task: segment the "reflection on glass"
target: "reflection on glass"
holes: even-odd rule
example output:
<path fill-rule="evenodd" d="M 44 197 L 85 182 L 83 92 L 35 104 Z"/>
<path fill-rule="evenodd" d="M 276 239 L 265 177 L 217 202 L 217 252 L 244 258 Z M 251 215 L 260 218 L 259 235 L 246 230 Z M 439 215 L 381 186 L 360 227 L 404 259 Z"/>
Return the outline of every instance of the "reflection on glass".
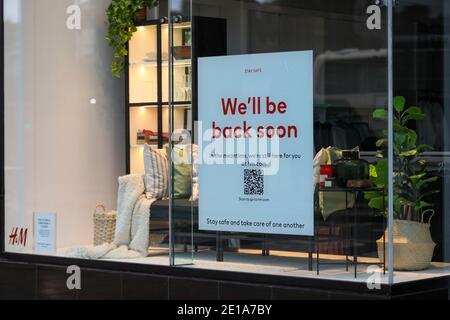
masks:
<path fill-rule="evenodd" d="M 358 161 L 358 168 L 364 167 L 363 174 L 350 176 L 344 180 L 354 188 L 348 192 L 328 192 L 333 190 L 320 190 L 316 192 L 316 209 L 314 213 L 317 222 L 314 238 L 224 232 L 214 233 L 198 229 L 198 204 L 193 203 L 194 242 L 195 246 L 194 264 L 201 264 L 213 260 L 228 262 L 226 267 L 239 269 L 245 262 L 262 269 L 266 264 L 275 267 L 300 266 L 299 275 L 313 269 L 326 277 L 339 271 L 356 270 L 357 279 L 362 279 L 369 263 L 381 267 L 386 253 L 383 239 L 386 229 L 386 211 L 384 207 L 370 206 L 365 194 L 370 191 L 385 204 L 385 189 L 375 183 L 369 175 L 369 163 L 375 167 L 384 160 L 377 158 L 377 141 L 381 139 L 387 127 L 385 122 L 372 117 L 376 109 L 385 107 L 387 103 L 387 56 L 385 32 L 372 32 L 365 27 L 366 6 L 359 1 L 341 2 L 338 8 L 329 4 L 306 1 L 235 1 L 232 7 L 226 6 L 224 1 L 209 3 L 192 1 L 193 17 L 209 12 L 216 18 L 226 20 L 226 52 L 207 53 L 203 56 L 230 55 L 309 50 L 314 52 L 314 140 L 316 183 L 319 183 L 320 165 L 332 165 L 336 162 L 346 164 L 352 161 L 339 161 L 342 156 L 351 152 L 358 155 L 358 159 L 352 159 L 353 163 Z M 330 176 L 322 182 L 336 185 L 335 176 Z M 220 41 L 222 34 L 216 30 L 216 41 Z M 329 262 L 340 262 L 342 265 L 328 265 Z M 206 93 L 193 92 L 194 96 Z M 251 89 L 251 82 L 244 85 Z M 269 261 L 268 255 L 275 255 Z"/>

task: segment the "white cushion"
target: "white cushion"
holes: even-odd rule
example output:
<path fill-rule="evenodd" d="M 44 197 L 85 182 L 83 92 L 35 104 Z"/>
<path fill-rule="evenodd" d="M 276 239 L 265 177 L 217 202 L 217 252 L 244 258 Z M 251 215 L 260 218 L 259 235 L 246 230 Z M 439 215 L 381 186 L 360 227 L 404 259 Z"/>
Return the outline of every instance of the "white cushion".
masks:
<path fill-rule="evenodd" d="M 144 149 L 144 161 L 145 173 L 144 178 L 146 193 L 147 198 L 152 199 L 158 199 L 165 198 L 169 197 L 169 165 L 167 157 L 164 149 L 159 149 L 151 145 L 145 144 Z"/>

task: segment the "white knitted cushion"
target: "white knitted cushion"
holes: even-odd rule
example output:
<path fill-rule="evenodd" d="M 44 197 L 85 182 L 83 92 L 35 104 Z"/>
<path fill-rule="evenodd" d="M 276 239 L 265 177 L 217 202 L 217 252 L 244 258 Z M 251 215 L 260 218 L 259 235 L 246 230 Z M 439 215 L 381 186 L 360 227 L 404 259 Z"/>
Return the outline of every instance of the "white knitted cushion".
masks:
<path fill-rule="evenodd" d="M 144 147 L 144 160 L 145 174 L 144 178 L 146 193 L 147 198 L 153 198 L 158 199 L 165 198 L 169 197 L 169 165 L 167 157 L 164 149 L 157 149 L 156 147 L 146 144 Z"/>

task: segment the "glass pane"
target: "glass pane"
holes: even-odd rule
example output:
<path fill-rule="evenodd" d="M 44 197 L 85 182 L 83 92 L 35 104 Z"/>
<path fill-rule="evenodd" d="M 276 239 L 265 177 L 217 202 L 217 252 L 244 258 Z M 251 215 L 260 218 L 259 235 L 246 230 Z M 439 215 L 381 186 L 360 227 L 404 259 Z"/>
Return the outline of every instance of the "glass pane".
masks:
<path fill-rule="evenodd" d="M 168 124 L 163 128 L 163 114 L 161 65 L 164 55 L 167 63 L 167 42 L 165 54 L 162 49 L 160 26 L 164 20 L 155 9 L 126 12 L 129 8 L 115 6 L 122 2 L 107 0 L 3 0 L 5 89 L 4 113 L 5 175 L 5 243 L 7 252 L 109 260 L 118 262 L 169 265 L 168 237 L 169 221 L 169 162 L 161 147 L 168 142 Z M 128 39 L 127 29 L 131 32 L 131 41 L 119 42 L 114 40 Z M 138 26 L 136 30 L 127 28 L 129 24 Z M 164 122 L 170 122 L 167 110 Z M 114 24 L 125 21 L 127 26 Z M 167 4 L 162 12 L 167 16 Z"/>
<path fill-rule="evenodd" d="M 189 21 L 183 22 L 183 20 L 174 24 L 172 31 L 173 38 L 171 40 L 174 48 L 173 55 L 174 60 L 172 61 L 171 68 L 174 78 L 174 84 L 173 101 L 177 105 L 188 105 L 191 100 L 191 92 L 189 91 L 191 80 L 191 60 L 190 35 L 191 25 L 189 20 L 189 16 L 181 17 Z M 162 26 L 162 34 L 163 52 L 168 52 L 169 36 L 169 27 L 167 23 Z M 163 78 L 167 80 L 169 73 L 169 62 L 167 58 L 165 58 L 162 65 Z M 168 100 L 168 88 L 169 82 L 165 81 L 163 84 L 163 100 L 166 104 Z"/>
<path fill-rule="evenodd" d="M 193 174 L 192 157 L 192 122 L 192 39 L 191 35 L 192 25 L 189 2 L 172 1 L 169 13 L 171 21 L 169 25 L 169 42 L 170 46 L 169 77 L 170 98 L 169 96 L 171 136 L 171 156 L 172 160 L 171 173 L 172 182 L 171 189 L 171 264 L 176 265 L 191 264 L 193 260 L 193 217 L 192 181 Z"/>
<path fill-rule="evenodd" d="M 407 277 L 436 277 L 450 274 L 449 234 L 450 230 L 449 199 L 450 191 L 449 158 L 450 144 L 449 135 L 450 113 L 448 83 L 450 71 L 448 62 L 449 46 L 448 35 L 450 31 L 450 7 L 448 1 L 438 0 L 429 1 L 401 2 L 395 9 L 394 23 L 394 90 L 397 100 L 393 117 L 403 124 L 396 128 L 394 148 L 395 154 L 394 205 L 394 246 L 393 257 L 395 273 L 394 282 L 401 282 Z"/>
<path fill-rule="evenodd" d="M 169 27 L 168 23 L 164 23 L 161 28 L 161 45 L 163 54 L 162 67 L 162 76 L 163 80 L 162 87 L 162 101 L 166 103 L 166 105 L 169 100 L 169 80 L 168 82 L 169 76 Z M 167 125 L 169 122 L 169 118 L 167 118 Z"/>
<path fill-rule="evenodd" d="M 130 125 L 129 123 L 130 149 L 130 173 L 135 174 L 142 174 L 145 172 L 144 165 L 144 159 L 143 152 L 145 143 L 158 147 L 158 134 L 159 130 L 158 123 L 158 105 L 148 106 L 130 107 L 129 110 Z M 148 132 L 147 136 L 142 132 Z M 166 122 L 168 119 L 166 115 Z"/>
<path fill-rule="evenodd" d="M 158 101 L 158 29 L 157 25 L 139 25 L 129 44 L 129 71 L 130 79 L 129 83 L 130 89 L 130 103 L 154 103 Z M 164 60 L 164 51 L 162 56 Z M 167 51 L 166 53 L 166 60 L 167 58 Z"/>
<path fill-rule="evenodd" d="M 93 213 L 97 204 L 102 204 L 108 212 L 116 209 L 118 189 L 117 178 L 126 174 L 125 85 L 124 80 L 115 79 L 111 73 L 112 52 L 107 43 L 106 11 L 110 2 L 105 0 L 90 0 L 79 2 L 54 0 L 34 1 L 9 0 L 4 2 L 5 46 L 5 128 L 5 185 L 6 213 L 5 238 L 7 251 L 65 256 L 68 249 L 75 246 L 93 245 L 94 234 Z M 48 223 L 48 229 L 44 229 L 37 222 Z M 45 214 L 52 214 L 47 221 Z"/>
<path fill-rule="evenodd" d="M 386 230 L 387 178 L 377 180 L 374 173 L 386 174 L 386 155 L 377 143 L 387 131 L 387 122 L 376 117 L 375 109 L 386 109 L 388 101 L 387 9 L 362 1 L 330 1 L 326 2 L 296 1 L 174 1 L 171 6 L 174 12 L 191 17 L 193 58 L 192 77 L 192 116 L 203 128 L 194 138 L 193 149 L 198 146 L 200 162 L 208 158 L 208 142 L 203 134 L 211 125 L 210 111 L 221 106 L 220 102 L 208 100 L 212 95 L 242 99 L 256 95 L 278 97 L 302 92 L 308 84 L 314 87 L 311 105 L 311 118 L 301 128 L 311 133 L 310 150 L 315 150 L 312 155 L 305 151 L 306 160 L 293 167 L 289 163 L 280 164 L 278 177 L 255 176 L 259 171 L 245 165 L 222 170 L 218 165 L 200 164 L 199 177 L 194 176 L 197 166 L 193 166 L 193 189 L 199 188 L 198 201 L 188 206 L 193 218 L 192 227 L 194 231 L 194 264 L 209 267 L 215 261 L 214 268 L 239 271 L 246 269 L 266 273 L 290 269 L 289 275 L 308 276 L 319 273 L 321 277 L 344 279 L 355 278 L 363 282 L 376 271 L 386 283 L 383 267 L 388 248 L 383 238 Z M 267 135 L 271 117 L 259 118 L 248 114 L 228 116 L 213 111 L 216 131 L 244 122 L 264 123 L 263 134 Z M 300 55 L 312 52 L 311 81 L 305 82 L 306 67 L 295 76 L 286 71 L 289 81 L 278 75 L 286 70 L 295 70 L 296 64 L 279 56 Z M 300 115 L 308 118 L 308 110 L 299 109 L 308 105 L 308 93 L 290 101 L 289 120 L 296 121 Z M 312 234 L 285 230 L 306 217 L 312 217 Z M 329 174 L 331 189 L 320 185 L 321 165 L 334 165 L 335 173 Z M 250 223 L 275 222 L 282 217 L 288 220 L 277 229 L 249 228 Z M 173 70 L 172 82 L 174 102 L 181 83 Z M 265 198 L 271 198 L 270 211 L 257 205 Z M 313 184 L 302 186 L 299 181 L 309 181 L 308 174 L 312 174 Z M 307 149 L 302 141 L 296 141 L 298 150 Z M 239 203 L 238 198 L 253 199 L 249 204 Z M 199 69 L 200 59 L 207 65 L 202 73 Z M 233 75 L 231 70 L 241 70 L 248 78 L 237 73 Z M 174 258 L 187 256 L 175 251 Z M 284 121 L 282 117 L 273 116 L 274 121 Z M 187 242 L 175 239 L 174 244 L 182 244 Z M 244 188 L 247 182 L 252 189 Z M 236 141 L 240 138 L 235 136 L 231 140 Z M 353 172 L 352 166 L 360 169 Z"/>

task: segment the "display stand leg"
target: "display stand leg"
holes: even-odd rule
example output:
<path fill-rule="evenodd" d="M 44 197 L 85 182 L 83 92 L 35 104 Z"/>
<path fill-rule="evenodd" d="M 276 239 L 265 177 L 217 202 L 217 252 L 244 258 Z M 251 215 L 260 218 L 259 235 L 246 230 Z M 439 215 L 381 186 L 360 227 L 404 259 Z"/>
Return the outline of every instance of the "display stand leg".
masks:
<path fill-rule="evenodd" d="M 345 213 L 344 236 L 344 245 L 346 264 L 346 272 L 350 271 L 349 270 L 349 249 L 348 249 L 350 241 L 349 240 L 349 231 L 348 226 L 349 222 L 348 215 L 348 192 L 345 192 Z"/>
<path fill-rule="evenodd" d="M 386 272 L 386 235 L 387 219 L 385 214 L 386 210 L 385 196 L 384 189 L 382 194 L 383 198 L 383 213 L 384 217 L 383 222 L 384 220 L 383 227 L 383 273 L 385 276 Z"/>
<path fill-rule="evenodd" d="M 357 226 L 358 220 L 357 222 L 358 204 L 357 206 L 359 196 L 359 192 L 355 192 L 355 196 L 354 213 L 354 222 L 353 229 L 354 227 L 353 244 L 354 258 L 353 256 L 354 262 L 354 277 L 357 278 L 357 267 L 358 263 L 357 248 L 358 242 L 357 244 L 358 233 Z"/>
<path fill-rule="evenodd" d="M 267 236 L 263 235 L 262 248 L 262 255 L 264 256 L 268 256 L 267 243 L 266 237 Z"/>
<path fill-rule="evenodd" d="M 317 240 L 318 234 L 317 235 L 318 230 L 316 228 L 316 233 L 315 237 L 316 241 L 315 240 L 316 256 L 316 261 L 317 275 L 319 275 L 320 271 L 320 258 L 319 254 L 320 250 L 320 241 L 318 238 Z"/>
<path fill-rule="evenodd" d="M 223 243 L 222 236 L 221 232 L 217 232 L 216 237 L 216 260 L 219 262 L 223 262 Z"/>
<path fill-rule="evenodd" d="M 313 270 L 313 250 L 314 252 L 313 245 L 313 241 L 310 239 L 308 242 L 308 270 L 311 271 Z"/>

